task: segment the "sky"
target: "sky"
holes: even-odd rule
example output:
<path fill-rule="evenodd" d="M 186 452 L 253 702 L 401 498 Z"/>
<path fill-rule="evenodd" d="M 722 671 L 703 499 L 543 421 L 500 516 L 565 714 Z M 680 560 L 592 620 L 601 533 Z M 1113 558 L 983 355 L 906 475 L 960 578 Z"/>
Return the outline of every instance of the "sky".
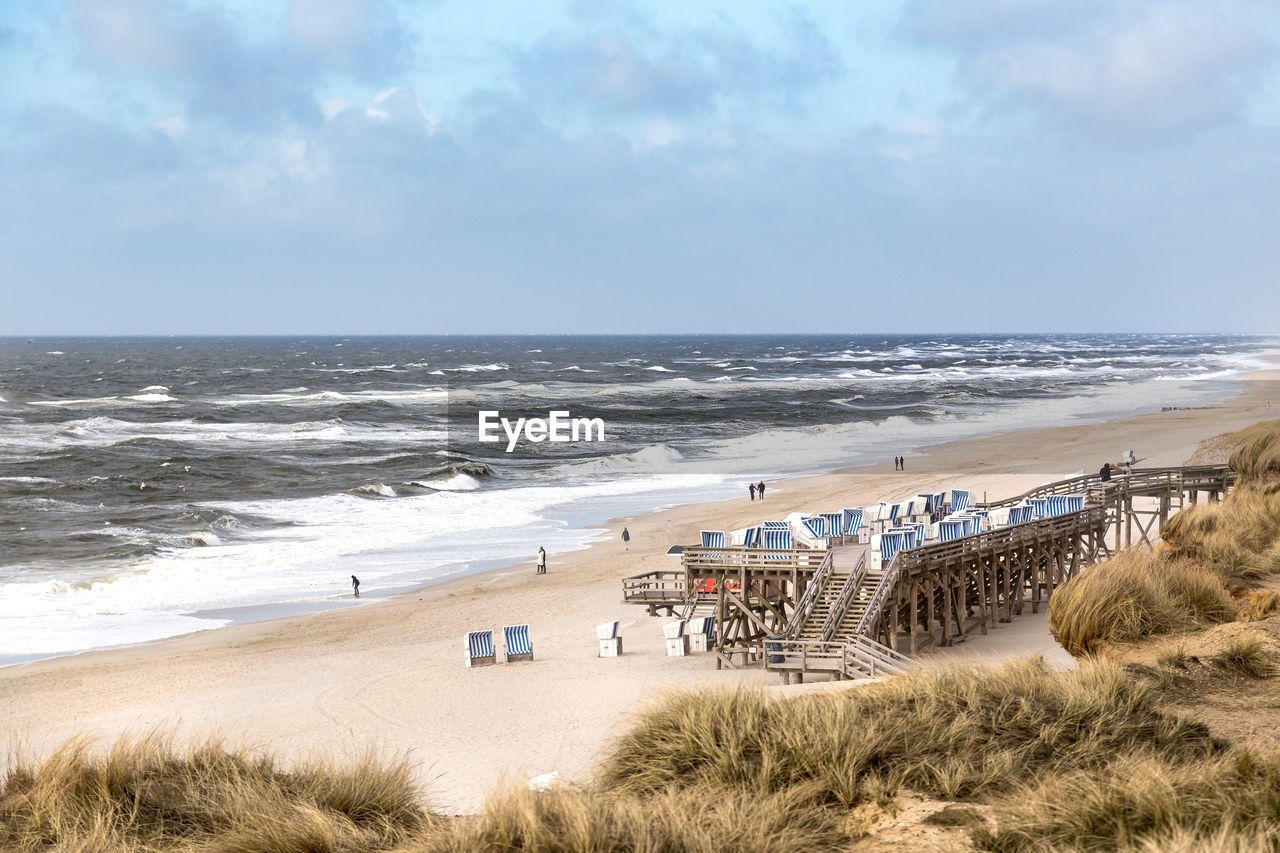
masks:
<path fill-rule="evenodd" d="M 1280 3 L 1275 0 L 879 0 L 867 3 L 749 2 L 278 0 L 0 0 L 0 335 L 1076 331 L 1280 332 Z"/>

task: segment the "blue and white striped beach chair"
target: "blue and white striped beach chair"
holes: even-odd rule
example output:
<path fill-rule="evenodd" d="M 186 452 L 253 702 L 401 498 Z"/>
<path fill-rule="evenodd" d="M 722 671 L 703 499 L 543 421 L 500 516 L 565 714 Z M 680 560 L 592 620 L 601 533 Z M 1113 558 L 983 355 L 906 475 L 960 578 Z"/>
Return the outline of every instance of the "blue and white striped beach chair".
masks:
<path fill-rule="evenodd" d="M 792 534 L 790 528 L 783 522 L 777 522 L 784 525 L 781 529 L 769 527 L 772 522 L 765 522 L 762 532 L 762 548 L 767 549 L 773 549 L 788 550 L 792 549 Z M 779 560 L 788 559 L 790 555 L 766 554 L 764 559 L 772 559 Z"/>
<path fill-rule="evenodd" d="M 760 547 L 762 529 L 758 527 L 747 528 L 744 543 L 746 547 Z"/>
<path fill-rule="evenodd" d="M 785 521 L 763 521 L 760 526 L 761 526 L 762 530 L 790 530 L 790 525 Z"/>
<path fill-rule="evenodd" d="M 533 660 L 533 653 L 529 633 L 529 625 L 503 626 L 505 659 L 507 663 Z"/>
<path fill-rule="evenodd" d="M 1044 518 L 1049 516 L 1048 507 L 1049 502 L 1047 498 L 1029 498 L 1027 502 L 1032 511 L 1032 516 L 1036 518 Z"/>
<path fill-rule="evenodd" d="M 840 538 L 844 536 L 842 513 L 819 513 L 820 517 L 824 520 L 826 535 L 830 538 Z"/>
<path fill-rule="evenodd" d="M 846 537 L 856 537 L 860 533 L 864 519 L 864 510 L 861 508 L 845 508 L 842 513 L 843 517 L 842 522 L 843 535 Z"/>
<path fill-rule="evenodd" d="M 815 539 L 825 539 L 826 535 L 826 524 L 823 518 L 819 516 L 809 516 L 801 518 L 801 524 L 807 533 Z"/>
<path fill-rule="evenodd" d="M 946 542 L 969 535 L 969 525 L 966 519 L 951 519 L 939 522 L 938 528 L 940 541 Z"/>
<path fill-rule="evenodd" d="M 467 667 L 490 665 L 497 662 L 493 641 L 493 632 L 489 630 L 469 632 L 465 635 L 465 662 Z"/>
<path fill-rule="evenodd" d="M 970 491 L 961 489 L 951 489 L 951 504 L 950 509 L 953 513 L 962 511 L 968 508 L 971 504 L 972 496 Z"/>
<path fill-rule="evenodd" d="M 907 534 L 900 532 L 886 532 L 880 536 L 880 553 L 883 565 L 891 561 L 894 555 L 907 547 Z"/>
<path fill-rule="evenodd" d="M 703 548 L 721 548 L 726 547 L 726 534 L 722 531 L 711 531 L 703 530 L 701 533 L 701 540 Z"/>

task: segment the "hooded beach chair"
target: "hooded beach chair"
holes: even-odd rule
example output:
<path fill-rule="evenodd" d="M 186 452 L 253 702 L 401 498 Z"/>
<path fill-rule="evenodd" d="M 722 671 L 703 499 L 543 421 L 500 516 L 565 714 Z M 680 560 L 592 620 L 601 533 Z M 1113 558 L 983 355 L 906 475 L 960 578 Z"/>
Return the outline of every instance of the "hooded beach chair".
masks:
<path fill-rule="evenodd" d="M 851 538 L 858 540 L 863 526 L 864 516 L 864 512 L 863 508 L 845 508 L 842 512 L 842 534 L 846 539 Z"/>
<path fill-rule="evenodd" d="M 882 565 L 887 565 L 898 552 L 908 547 L 908 534 L 900 531 L 892 531 L 881 535 L 879 545 L 879 551 Z"/>
<path fill-rule="evenodd" d="M 961 538 L 969 534 L 969 524 L 967 524 L 965 519 L 949 519 L 938 522 L 938 534 L 939 540 L 943 542 L 950 541 Z"/>
<path fill-rule="evenodd" d="M 489 630 L 469 632 L 465 635 L 465 664 L 469 667 L 490 665 L 497 663 L 493 640 L 493 632 Z"/>
<path fill-rule="evenodd" d="M 504 626 L 503 630 L 504 640 L 505 661 L 508 663 L 534 660 L 531 643 L 529 636 L 529 625 L 524 625 Z"/>
<path fill-rule="evenodd" d="M 762 533 L 762 548 L 767 549 L 788 550 L 792 549 L 792 532 L 785 522 L 776 522 L 776 524 L 782 524 L 782 528 L 769 527 L 775 522 L 764 522 Z M 765 554 L 765 559 L 785 560 L 789 559 L 789 555 L 775 554 Z"/>
<path fill-rule="evenodd" d="M 689 639 L 685 631 L 686 627 L 686 619 L 667 623 L 662 627 L 666 644 L 666 656 L 686 656 L 689 652 Z"/>
<path fill-rule="evenodd" d="M 619 621 L 615 621 L 600 624 L 596 627 L 599 644 L 599 657 L 615 657 L 620 656 L 622 649 L 622 640 L 619 634 Z"/>
<path fill-rule="evenodd" d="M 950 511 L 954 513 L 962 511 L 968 508 L 971 502 L 971 491 L 960 489 L 951 489 L 951 502 Z"/>
<path fill-rule="evenodd" d="M 685 630 L 689 640 L 690 652 L 704 652 L 709 650 L 714 642 L 714 628 L 715 620 L 714 616 L 705 616 L 689 619 Z"/>

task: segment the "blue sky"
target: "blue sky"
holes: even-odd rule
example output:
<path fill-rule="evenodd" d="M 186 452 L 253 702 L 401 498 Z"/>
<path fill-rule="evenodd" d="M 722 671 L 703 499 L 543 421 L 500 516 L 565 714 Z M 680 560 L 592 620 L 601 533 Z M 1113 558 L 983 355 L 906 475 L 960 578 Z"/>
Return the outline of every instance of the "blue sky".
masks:
<path fill-rule="evenodd" d="M 108 334 L 1138 330 L 1276 331 L 1280 302 L 1280 7 L 1274 0 L 1205 3 L 1128 0 L 912 0 L 871 3 L 400 2 L 380 0 L 2 0 L 0 25 L 0 334 Z"/>

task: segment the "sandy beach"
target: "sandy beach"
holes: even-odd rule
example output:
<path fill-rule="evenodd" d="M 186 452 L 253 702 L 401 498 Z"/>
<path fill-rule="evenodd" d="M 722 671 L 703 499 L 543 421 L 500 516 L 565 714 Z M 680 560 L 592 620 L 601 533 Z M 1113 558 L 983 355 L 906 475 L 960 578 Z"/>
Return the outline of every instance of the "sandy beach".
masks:
<path fill-rule="evenodd" d="M 1202 440 L 1274 416 L 1265 406 L 1280 371 L 1251 374 L 1239 396 L 1218 406 L 1147 414 L 1100 424 L 1062 426 L 944 444 L 908 459 L 905 473 L 882 464 L 771 483 L 765 503 L 740 499 L 684 506 L 611 522 L 608 537 L 588 550 L 550 557 L 548 575 L 534 577 L 532 549 L 528 565 L 459 579 L 365 606 L 224 628 L 130 648 L 82 654 L 0 668 L 0 715 L 4 749 L 41 754 L 74 735 L 102 739 L 159 729 L 186 736 L 214 733 L 288 757 L 309 754 L 409 753 L 420 765 L 433 809 L 450 812 L 472 811 L 503 777 L 518 782 L 552 771 L 581 778 L 630 712 L 668 688 L 750 683 L 784 691 L 775 678 L 757 669 L 716 671 L 711 655 L 665 658 L 660 625 L 667 620 L 621 602 L 621 578 L 678 564 L 667 546 L 692 542 L 700 529 L 729 529 L 799 510 L 827 510 L 956 485 L 996 499 L 1081 469 L 1091 470 L 1133 448 L 1144 466 L 1179 465 L 1194 454 Z M 1044 615 L 1026 617 L 929 659 L 955 661 L 1042 652 L 1057 665 L 1072 663 L 1049 637 Z M 529 622 L 536 661 L 468 670 L 463 666 L 461 639 L 464 631 Z M 626 654 L 616 659 L 596 658 L 595 624 L 620 619 Z M 618 537 L 625 523 L 633 537 L 627 551 Z"/>

